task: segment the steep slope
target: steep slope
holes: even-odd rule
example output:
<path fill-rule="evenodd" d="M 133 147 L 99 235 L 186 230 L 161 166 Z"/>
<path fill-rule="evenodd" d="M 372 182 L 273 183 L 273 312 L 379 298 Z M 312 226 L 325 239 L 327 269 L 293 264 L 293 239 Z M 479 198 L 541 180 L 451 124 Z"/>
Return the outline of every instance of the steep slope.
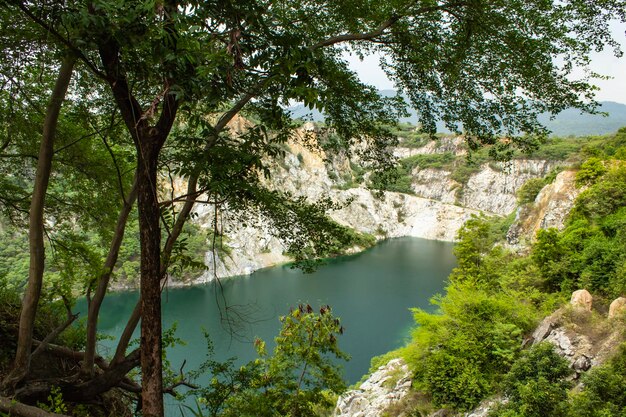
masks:
<path fill-rule="evenodd" d="M 472 216 L 482 213 L 506 216 L 514 210 L 517 204 L 517 190 L 530 178 L 544 177 L 556 164 L 552 161 L 516 159 L 506 163 L 484 163 L 473 169 L 461 183 L 452 177 L 456 174 L 448 170 L 416 167 L 411 172 L 412 194 L 388 191 L 383 193 L 368 188 L 369 172 L 361 173 L 361 182 L 354 181 L 356 167 L 341 155 L 331 160 L 321 151 L 302 145 L 302 138 L 317 134 L 316 127 L 308 122 L 289 141 L 285 158 L 272 166 L 272 173 L 267 185 L 271 188 L 292 193 L 296 197 L 302 196 L 312 203 L 326 197 L 339 204 L 341 208 L 330 213 L 334 220 L 359 232 L 372 235 L 377 239 L 406 236 L 453 241 L 459 228 Z M 198 221 L 202 228 L 210 230 L 215 226 L 225 235 L 221 249 L 206 254 L 208 270 L 194 282 L 205 282 L 217 277 L 248 274 L 260 268 L 289 261 L 289 257 L 284 254 L 286 249 L 260 218 L 244 222 L 225 209 L 216 216 L 212 206 L 197 207 Z M 439 155 L 450 153 L 464 161 L 466 151 L 461 137 L 448 137 L 426 143 L 421 147 L 397 148 L 394 153 L 399 157 L 419 155 Z"/>

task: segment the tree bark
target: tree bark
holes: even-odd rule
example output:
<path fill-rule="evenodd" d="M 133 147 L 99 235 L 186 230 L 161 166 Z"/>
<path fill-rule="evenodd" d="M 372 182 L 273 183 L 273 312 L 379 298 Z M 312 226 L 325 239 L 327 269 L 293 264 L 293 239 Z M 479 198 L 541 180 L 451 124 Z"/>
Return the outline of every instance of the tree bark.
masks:
<path fill-rule="evenodd" d="M 52 164 L 54 139 L 61 107 L 68 88 L 76 59 L 74 55 L 68 54 L 62 62 L 47 110 L 43 128 L 42 139 L 39 152 L 34 185 L 29 214 L 29 241 L 30 263 L 27 288 L 23 298 L 20 316 L 17 348 L 12 370 L 3 383 L 4 387 L 11 389 L 27 375 L 30 369 L 31 352 L 33 339 L 34 323 L 41 292 L 45 262 L 44 241 L 44 214 L 45 198 L 48 186 Z"/>
<path fill-rule="evenodd" d="M 93 297 L 89 303 L 88 312 L 85 357 L 82 366 L 82 372 L 86 375 L 93 375 L 94 367 L 94 359 L 96 355 L 97 324 L 100 308 L 106 293 L 112 272 L 115 266 L 123 239 L 128 218 L 137 197 L 137 178 L 135 178 L 132 188 L 119 214 L 115 231 L 107 257 L 104 264 L 104 271 L 99 278 L 97 287 Z"/>
<path fill-rule="evenodd" d="M 44 411 L 40 408 L 24 404 L 8 398 L 0 397 L 0 412 L 6 413 L 10 416 L 31 417 L 68 417 L 68 416 L 51 412 Z"/>
<path fill-rule="evenodd" d="M 157 194 L 157 163 L 162 141 L 156 128 L 150 128 L 158 134 L 153 134 L 141 132 L 137 149 L 138 159 L 138 204 L 141 248 L 140 284 L 141 310 L 142 319 L 140 344 L 141 349 L 142 389 L 142 415 L 146 417 L 163 417 L 162 364 L 162 334 L 161 311 L 160 270 L 160 215 Z"/>
<path fill-rule="evenodd" d="M 170 233 L 163 248 L 161 256 L 160 279 L 163 280 L 167 271 L 171 254 L 175 243 L 180 235 L 184 225 L 189 216 L 194 205 L 194 198 L 189 198 L 184 204 L 177 217 L 175 224 Z M 128 320 L 124 330 L 121 335 L 117 345 L 115 354 L 111 362 L 112 364 L 122 360 L 125 356 L 125 353 L 135 329 L 138 324 L 141 317 L 141 299 L 140 299 Z M 194 174 L 189 180 L 187 190 L 187 194 L 191 196 L 196 193 L 197 187 L 198 176 Z"/>

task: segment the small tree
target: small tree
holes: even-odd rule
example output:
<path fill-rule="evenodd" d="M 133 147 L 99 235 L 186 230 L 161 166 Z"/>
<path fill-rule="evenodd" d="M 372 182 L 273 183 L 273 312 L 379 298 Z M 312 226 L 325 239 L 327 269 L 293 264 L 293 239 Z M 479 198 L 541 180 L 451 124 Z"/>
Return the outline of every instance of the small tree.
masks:
<path fill-rule="evenodd" d="M 314 407 L 329 408 L 332 404 L 327 393 L 340 394 L 345 388 L 339 367 L 334 361 L 338 359 L 348 360 L 348 356 L 339 349 L 336 338 L 344 332 L 338 319 L 333 316 L 329 306 L 322 306 L 317 314 L 309 305 L 300 305 L 286 316 L 281 317 L 282 327 L 278 336 L 275 340 L 276 344 L 273 355 L 268 356 L 265 349 L 265 342 L 259 339 L 254 342 L 259 354 L 259 358 L 235 370 L 232 361 L 221 363 L 209 360 L 202 367 L 200 377 L 208 372 L 211 376 L 210 385 L 206 388 L 191 395 L 200 394 L 199 404 L 206 408 L 212 416 L 232 417 L 247 416 L 284 416 L 301 417 L 314 415 Z"/>
<path fill-rule="evenodd" d="M 504 391 L 509 401 L 505 406 L 490 414 L 491 417 L 501 416 L 550 417 L 559 417 L 567 415 L 567 400 L 570 383 L 564 379 L 571 374 L 568 362 L 554 351 L 554 347 L 550 343 L 544 342 L 525 352 L 513 365 L 504 382 Z"/>

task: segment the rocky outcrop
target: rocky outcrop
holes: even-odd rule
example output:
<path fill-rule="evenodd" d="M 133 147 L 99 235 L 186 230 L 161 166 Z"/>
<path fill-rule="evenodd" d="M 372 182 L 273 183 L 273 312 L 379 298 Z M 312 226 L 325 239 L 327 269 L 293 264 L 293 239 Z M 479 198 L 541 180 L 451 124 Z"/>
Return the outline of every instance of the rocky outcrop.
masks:
<path fill-rule="evenodd" d="M 459 203 L 463 206 L 491 213 L 502 215 L 508 215 L 517 208 L 517 192 L 526 181 L 532 178 L 543 177 L 555 166 L 552 162 L 541 160 L 513 160 L 509 162 L 500 162 L 492 164 L 483 164 L 479 172 L 471 176 L 464 187 Z"/>
<path fill-rule="evenodd" d="M 536 329 L 530 341 L 533 345 L 542 342 L 548 342 L 554 345 L 556 352 L 567 360 L 575 373 L 575 378 L 592 367 L 602 363 L 610 357 L 617 347 L 623 340 L 621 329 L 616 329 L 605 319 L 593 316 L 597 313 L 582 308 L 570 307 L 564 307 L 544 319 Z"/>
<path fill-rule="evenodd" d="M 545 176 L 556 165 L 550 161 L 538 160 L 511 160 L 513 161 L 484 164 L 467 178 L 466 183 L 462 184 L 452 178 L 452 172 L 446 170 L 427 168 L 415 168 L 412 173 L 413 177 L 412 189 L 416 195 L 421 197 L 459 205 L 467 208 L 504 216 L 509 214 L 518 207 L 517 192 L 527 180 Z"/>
<path fill-rule="evenodd" d="M 525 245 L 525 243 L 533 241 L 539 229 L 556 228 L 560 230 L 564 228 L 566 218 L 573 206 L 576 199 L 582 190 L 575 186 L 575 172 L 571 170 L 566 170 L 559 173 L 551 184 L 546 185 L 539 193 L 532 204 L 528 204 L 519 208 L 516 213 L 516 218 L 507 235 L 507 240 L 510 245 L 519 248 Z"/>
<path fill-rule="evenodd" d="M 622 297 L 620 297 L 616 299 L 610 304 L 608 318 L 611 319 L 621 314 L 625 311 L 626 311 L 626 298 Z"/>
<path fill-rule="evenodd" d="M 380 196 L 361 187 L 344 191 L 334 191 L 330 194 L 332 199 L 344 205 L 342 209 L 331 213 L 331 217 L 341 224 L 348 226 L 362 232 L 373 234 L 379 238 L 385 238 L 409 236 L 448 241 L 453 241 L 459 228 L 474 214 L 479 214 L 479 211 L 440 202 L 399 193 L 387 192 Z"/>
<path fill-rule="evenodd" d="M 575 308 L 581 308 L 584 310 L 591 312 L 592 310 L 593 299 L 591 295 L 588 291 L 584 289 L 580 289 L 573 292 L 571 297 L 570 304 Z"/>
<path fill-rule="evenodd" d="M 421 154 L 439 154 L 448 152 L 458 156 L 467 155 L 467 148 L 465 139 L 461 136 L 449 136 L 430 141 L 427 142 L 424 146 L 411 148 L 399 147 L 393 150 L 394 157 L 403 158 Z"/>
<path fill-rule="evenodd" d="M 339 398 L 333 416 L 338 417 L 373 417 L 386 415 L 389 408 L 402 401 L 409 393 L 411 389 L 411 376 L 408 367 L 402 359 L 394 359 L 379 368 L 364 382 L 356 389 L 348 391 Z M 389 414 L 398 417 L 406 416 L 404 412 Z"/>
<path fill-rule="evenodd" d="M 411 186 L 415 195 L 421 197 L 439 201 L 444 203 L 453 204 L 457 203 L 457 197 L 462 186 L 461 184 L 451 178 L 452 173 L 450 171 L 428 168 L 422 169 L 417 168 L 412 171 L 413 178 L 413 182 Z"/>

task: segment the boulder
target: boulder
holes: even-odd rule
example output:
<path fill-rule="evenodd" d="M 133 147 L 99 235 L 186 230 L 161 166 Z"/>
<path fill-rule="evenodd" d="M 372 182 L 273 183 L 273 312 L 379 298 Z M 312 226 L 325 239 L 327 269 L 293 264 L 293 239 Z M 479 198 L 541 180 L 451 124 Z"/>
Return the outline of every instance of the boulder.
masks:
<path fill-rule="evenodd" d="M 346 392 L 338 399 L 333 416 L 338 417 L 366 417 L 381 416 L 386 414 L 389 407 L 401 402 L 411 389 L 411 373 L 406 363 L 401 359 L 393 359 L 370 375 L 370 377 L 357 388 Z M 397 416 L 402 416 L 406 414 L 402 413 Z"/>
<path fill-rule="evenodd" d="M 622 297 L 620 297 L 616 299 L 610 304 L 608 316 L 609 319 L 614 317 L 620 313 L 626 310 L 626 298 Z"/>
<path fill-rule="evenodd" d="M 584 289 L 573 291 L 570 303 L 572 306 L 583 309 L 587 311 L 592 311 L 592 301 L 593 299 L 590 293 Z"/>

